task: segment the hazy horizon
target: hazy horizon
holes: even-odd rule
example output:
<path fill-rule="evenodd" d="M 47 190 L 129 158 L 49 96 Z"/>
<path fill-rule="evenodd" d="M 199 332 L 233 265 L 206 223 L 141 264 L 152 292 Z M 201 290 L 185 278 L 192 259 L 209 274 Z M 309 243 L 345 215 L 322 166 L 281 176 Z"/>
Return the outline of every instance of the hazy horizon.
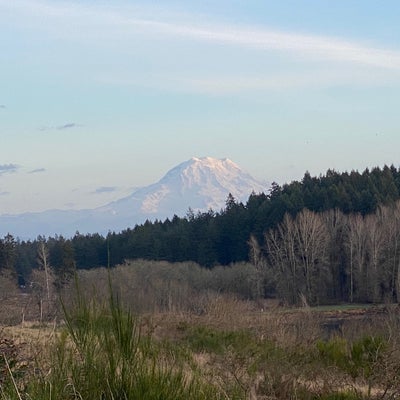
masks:
<path fill-rule="evenodd" d="M 103 1 L 0 0 L 0 31 L 3 50 L 0 56 L 0 214 L 72 208 L 93 208 L 129 194 L 136 188 L 156 182 L 171 168 L 192 157 L 229 158 L 258 180 L 282 183 L 301 178 L 306 170 L 316 176 L 333 168 L 340 172 L 400 163 L 397 149 L 400 145 L 398 104 L 400 80 L 400 29 L 397 19 L 400 3 L 386 0 L 384 6 L 373 1 L 354 1 L 286 0 L 280 1 L 242 0 L 211 2 L 176 1 L 152 2 L 119 0 Z"/>

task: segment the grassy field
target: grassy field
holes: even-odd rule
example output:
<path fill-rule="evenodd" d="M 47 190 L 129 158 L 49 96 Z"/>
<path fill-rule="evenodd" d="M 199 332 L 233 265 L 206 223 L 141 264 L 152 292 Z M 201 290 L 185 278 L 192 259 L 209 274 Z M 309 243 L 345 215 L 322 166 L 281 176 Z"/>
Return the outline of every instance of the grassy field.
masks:
<path fill-rule="evenodd" d="M 153 301 L 152 310 L 134 311 L 134 295 L 123 286 L 135 286 L 134 278 L 127 279 L 128 270 L 111 277 L 111 282 L 101 278 L 97 270 L 96 288 L 89 286 L 90 276 L 82 275 L 77 289 L 73 285 L 64 292 L 64 307 L 54 307 L 50 321 L 18 321 L 14 325 L 4 324 L 0 331 L 0 399 L 66 399 L 167 399 L 331 399 L 395 399 L 400 397 L 400 314 L 397 306 L 343 305 L 313 308 L 285 308 L 272 301 L 247 300 L 228 293 L 194 293 L 189 304 L 169 283 L 170 300 L 161 307 L 157 307 L 156 293 L 148 292 Z M 136 307 L 145 303 L 143 292 L 137 292 L 139 299 Z M 22 309 L 14 296 L 13 310 Z M 124 285 L 115 278 L 123 276 Z M 153 284 L 159 292 L 161 283 Z M 27 302 L 26 296 L 22 296 L 22 302 Z M 39 316 L 37 309 L 32 315 Z"/>

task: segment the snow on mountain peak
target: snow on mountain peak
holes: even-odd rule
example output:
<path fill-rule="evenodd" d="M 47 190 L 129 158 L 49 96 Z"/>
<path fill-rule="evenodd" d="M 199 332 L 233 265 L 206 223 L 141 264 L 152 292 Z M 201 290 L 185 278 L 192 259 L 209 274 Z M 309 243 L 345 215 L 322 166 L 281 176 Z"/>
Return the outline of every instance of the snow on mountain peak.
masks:
<path fill-rule="evenodd" d="M 145 195 L 141 203 L 141 211 L 146 213 L 168 215 L 176 214 L 181 215 L 190 208 L 197 211 L 206 211 L 211 208 L 215 210 L 219 210 L 224 207 L 227 196 L 230 192 L 238 201 L 246 201 L 252 191 L 259 192 L 265 190 L 262 184 L 240 169 L 240 167 L 228 158 L 220 159 L 209 157 L 193 157 L 171 169 L 158 183 L 152 186 L 152 190 Z"/>
<path fill-rule="evenodd" d="M 10 232 L 14 235 L 23 238 L 33 238 L 40 234 L 47 236 L 58 234 L 71 236 L 77 231 L 84 233 L 98 232 L 104 234 L 111 230 L 119 231 L 143 222 L 147 219 L 160 219 L 171 218 L 175 214 L 179 216 L 184 216 L 190 208 L 194 211 L 207 211 L 211 209 L 218 211 L 224 208 L 227 197 L 230 192 L 238 201 L 246 202 L 252 191 L 257 193 L 265 191 L 265 186 L 240 169 L 235 163 L 227 158 L 217 159 L 210 157 L 194 157 L 169 170 L 160 181 L 151 185 L 139 189 L 129 196 L 97 208 L 89 210 L 57 210 L 11 216 L 0 216 L 0 231 L 4 233 Z"/>

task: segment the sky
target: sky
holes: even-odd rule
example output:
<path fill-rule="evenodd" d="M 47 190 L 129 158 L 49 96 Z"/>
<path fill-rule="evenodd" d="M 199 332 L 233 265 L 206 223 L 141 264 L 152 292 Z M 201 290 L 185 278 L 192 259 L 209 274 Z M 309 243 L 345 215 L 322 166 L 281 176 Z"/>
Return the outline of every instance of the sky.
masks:
<path fill-rule="evenodd" d="M 313 175 L 324 174 L 329 168 L 341 172 L 394 164 L 400 167 L 400 23 L 400 2 L 396 0 L 217 0 L 110 1 L 88 0 L 0 0 L 0 214 L 57 209 L 93 208 L 127 195 L 137 188 L 156 182 L 171 168 L 192 157 L 229 158 L 260 181 L 282 183 L 300 179 L 307 170 Z"/>

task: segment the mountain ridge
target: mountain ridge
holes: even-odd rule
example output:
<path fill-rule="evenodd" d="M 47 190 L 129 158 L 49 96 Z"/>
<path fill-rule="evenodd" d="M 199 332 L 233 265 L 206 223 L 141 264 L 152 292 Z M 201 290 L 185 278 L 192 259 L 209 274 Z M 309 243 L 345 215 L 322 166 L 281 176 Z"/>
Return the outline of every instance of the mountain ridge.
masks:
<path fill-rule="evenodd" d="M 212 209 L 218 211 L 224 207 L 227 196 L 230 192 L 239 201 L 246 201 L 252 192 L 263 192 L 266 187 L 228 158 L 218 159 L 210 157 L 193 157 L 168 170 L 159 181 L 138 189 L 131 194 L 122 198 L 93 209 L 69 210 L 61 210 L 53 209 L 40 212 L 9 215 L 0 215 L 0 234 L 10 233 L 15 236 L 22 238 L 34 238 L 40 235 L 50 236 L 57 235 L 72 236 L 77 230 L 81 233 L 98 233 L 105 234 L 109 231 L 120 231 L 129 227 L 142 223 L 146 220 L 165 219 L 174 215 L 182 216 L 190 209 L 196 212 Z"/>

